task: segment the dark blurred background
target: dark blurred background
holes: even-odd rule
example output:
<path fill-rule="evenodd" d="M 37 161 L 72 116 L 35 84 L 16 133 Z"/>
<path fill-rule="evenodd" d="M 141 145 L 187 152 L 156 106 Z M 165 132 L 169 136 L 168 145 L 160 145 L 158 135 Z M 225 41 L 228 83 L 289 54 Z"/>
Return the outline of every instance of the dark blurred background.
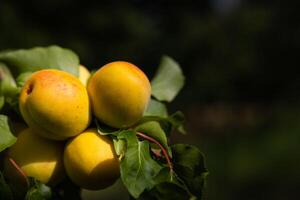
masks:
<path fill-rule="evenodd" d="M 138 0 L 124 1 L 112 0 L 102 1 L 38 0 L 32 1 L 0 0 L 0 50 L 16 48 L 26 48 L 56 44 L 72 49 L 79 55 L 82 63 L 90 69 L 95 69 L 113 60 L 126 60 L 134 63 L 144 70 L 149 77 L 153 76 L 158 65 L 161 55 L 169 55 L 180 63 L 186 76 L 186 85 L 180 94 L 170 106 L 170 111 L 181 110 L 187 115 L 188 136 L 174 135 L 173 141 L 190 143 L 199 146 L 207 157 L 207 166 L 210 172 L 207 187 L 207 199 L 225 200 L 238 199 L 299 199 L 300 175 L 300 69 L 300 22 L 299 1 L 223 0 L 182 1 L 178 0 L 168 1 Z"/>

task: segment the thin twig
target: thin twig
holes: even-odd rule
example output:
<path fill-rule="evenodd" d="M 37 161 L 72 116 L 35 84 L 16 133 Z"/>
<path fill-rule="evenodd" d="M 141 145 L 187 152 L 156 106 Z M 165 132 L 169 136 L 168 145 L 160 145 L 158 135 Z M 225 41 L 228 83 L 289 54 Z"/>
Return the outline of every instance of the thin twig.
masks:
<path fill-rule="evenodd" d="M 27 186 L 29 187 L 30 184 L 26 174 L 25 173 L 18 165 L 12 158 L 8 158 L 10 163 L 13 165 L 13 166 L 19 173 L 26 181 Z"/>
<path fill-rule="evenodd" d="M 161 142 L 159 142 L 155 139 L 147 135 L 140 132 L 135 133 L 140 137 L 154 143 L 158 145 L 162 151 L 163 154 L 166 159 L 168 165 L 171 171 L 173 171 L 173 165 L 167 151 L 164 147 L 164 146 L 159 143 Z"/>

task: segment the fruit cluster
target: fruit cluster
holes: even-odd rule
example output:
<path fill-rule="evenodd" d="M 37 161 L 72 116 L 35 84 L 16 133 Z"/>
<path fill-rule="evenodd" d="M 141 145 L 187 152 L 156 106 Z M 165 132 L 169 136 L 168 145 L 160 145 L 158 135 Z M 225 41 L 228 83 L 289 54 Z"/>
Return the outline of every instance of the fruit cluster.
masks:
<path fill-rule="evenodd" d="M 114 149 L 113 143 L 110 137 L 99 134 L 91 121 L 93 116 L 102 123 L 112 127 L 120 129 L 130 127 L 140 120 L 149 102 L 151 93 L 151 85 L 145 74 L 136 66 L 127 62 L 118 61 L 107 64 L 102 67 L 91 76 L 88 70 L 80 65 L 78 78 L 66 72 L 54 69 L 46 69 L 35 72 L 29 77 L 22 88 L 19 98 L 19 108 L 22 116 L 27 125 L 15 124 L 17 131 L 17 142 L 9 148 L 5 159 L 4 172 L 13 180 L 16 166 L 28 176 L 34 177 L 41 182 L 52 186 L 58 183 L 67 175 L 76 185 L 86 189 L 101 189 L 113 184 L 120 174 L 119 161 Z"/>
<path fill-rule="evenodd" d="M 29 49 L 9 50 L 0 52 L 0 199 L 70 199 L 78 199 L 80 188 L 94 190 L 106 188 L 114 183 L 119 177 L 131 198 L 138 199 L 201 199 L 203 195 L 203 190 L 208 172 L 205 166 L 204 157 L 200 150 L 195 146 L 187 144 L 169 144 L 169 138 L 175 132 L 185 134 L 183 113 L 179 111 L 169 114 L 166 104 L 172 102 L 184 85 L 185 78 L 178 63 L 168 56 L 163 56 L 156 72 L 150 83 L 145 74 L 137 67 L 131 63 L 119 61 L 107 64 L 91 74 L 84 66 L 80 65 L 79 57 L 73 51 L 56 46 L 48 46 Z"/>

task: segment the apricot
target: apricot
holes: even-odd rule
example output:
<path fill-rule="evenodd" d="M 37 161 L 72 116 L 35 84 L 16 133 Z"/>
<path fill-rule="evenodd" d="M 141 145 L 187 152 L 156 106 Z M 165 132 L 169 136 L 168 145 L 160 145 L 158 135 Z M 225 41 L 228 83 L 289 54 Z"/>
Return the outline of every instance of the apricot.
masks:
<path fill-rule="evenodd" d="M 117 61 L 105 65 L 98 70 L 91 78 L 87 87 L 92 106 L 92 110 L 97 119 L 110 126 L 117 128 L 129 127 L 138 121 L 142 116 L 148 104 L 151 93 L 151 85 L 146 75 L 136 66 L 130 63 L 122 61 Z"/>
<path fill-rule="evenodd" d="M 91 75 L 88 69 L 82 65 L 80 65 L 79 68 L 79 79 L 84 86 L 86 86 Z"/>
<path fill-rule="evenodd" d="M 88 129 L 74 138 L 71 139 L 66 145 L 64 153 L 64 163 L 67 174 L 74 183 L 82 188 L 92 190 L 102 189 L 111 185 L 118 179 L 119 175 L 119 162 L 117 157 L 114 151 L 114 147 L 112 141 L 109 137 L 100 135 L 98 134 L 96 129 Z"/>
<path fill-rule="evenodd" d="M 14 135 L 17 137 L 19 133 L 28 128 L 28 126 L 24 123 L 23 122 L 11 121 L 11 129 Z"/>
<path fill-rule="evenodd" d="M 19 102 L 20 111 L 24 119 L 30 128 L 36 130 L 35 132 L 47 138 L 57 140 L 63 140 L 76 135 L 80 133 L 87 128 L 90 122 L 91 118 L 90 106 L 88 94 L 86 89 L 79 79 L 72 75 L 66 72 L 52 69 L 47 70 L 42 70 L 35 73 L 26 81 L 21 91 Z"/>
<path fill-rule="evenodd" d="M 13 174 L 17 173 L 15 168 L 9 162 L 9 158 L 13 159 L 14 161 L 27 176 L 30 176 L 35 178 L 43 183 L 53 185 L 57 183 L 63 178 L 65 173 L 63 165 L 63 153 L 64 147 L 62 143 L 58 141 L 48 140 L 42 137 L 37 134 L 30 128 L 26 128 L 18 134 L 18 138 L 16 143 L 10 147 L 7 153 L 4 165 L 4 173 L 9 177 L 17 177 Z"/>

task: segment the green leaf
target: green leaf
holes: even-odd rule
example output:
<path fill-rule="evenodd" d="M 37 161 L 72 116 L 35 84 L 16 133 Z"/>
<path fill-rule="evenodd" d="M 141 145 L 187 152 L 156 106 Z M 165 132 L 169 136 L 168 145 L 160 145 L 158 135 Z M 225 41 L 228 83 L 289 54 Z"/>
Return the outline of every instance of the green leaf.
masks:
<path fill-rule="evenodd" d="M 176 172 L 170 172 L 170 168 L 164 167 L 159 173 L 155 179 L 156 183 L 155 187 L 152 190 L 144 192 L 141 196 L 144 200 L 148 199 L 169 200 L 186 199 L 186 200 L 194 198 L 194 195 L 191 194 L 188 189 L 182 182 L 175 173 Z"/>
<path fill-rule="evenodd" d="M 27 72 L 34 72 L 40 70 L 49 68 L 62 70 L 70 73 L 78 77 L 79 71 L 79 59 L 77 55 L 69 49 L 65 49 L 58 46 L 51 46 L 47 47 L 37 47 L 29 49 L 25 49 L 10 51 L 0 52 L 0 60 L 9 66 L 15 76 L 17 76 L 22 73 Z"/>
<path fill-rule="evenodd" d="M 0 96 L 0 112 L 3 107 L 5 102 L 5 100 L 4 96 Z"/>
<path fill-rule="evenodd" d="M 26 73 L 22 73 L 16 78 L 17 86 L 19 87 L 23 87 L 23 86 L 25 83 L 30 77 L 33 73 L 31 72 L 24 72 Z"/>
<path fill-rule="evenodd" d="M 156 183 L 155 187 L 150 191 L 144 192 L 141 196 L 143 200 L 152 199 L 166 200 L 187 199 L 202 199 L 205 186 L 206 177 L 208 173 L 205 167 L 204 158 L 202 154 L 199 149 L 191 145 L 181 144 L 176 145 L 172 146 L 173 159 L 172 159 L 175 171 L 171 171 L 166 167 L 161 170 L 155 179 Z"/>
<path fill-rule="evenodd" d="M 197 147 L 191 145 L 183 144 L 177 144 L 172 146 L 173 160 L 174 168 L 179 177 L 183 180 L 189 189 L 191 193 L 192 193 L 197 197 L 200 199 L 203 197 L 203 192 L 205 185 L 206 176 L 208 175 L 208 172 L 205 166 L 204 157 L 203 155 Z"/>
<path fill-rule="evenodd" d="M 134 131 L 124 131 L 118 135 L 118 139 L 125 139 L 127 144 L 125 156 L 121 161 L 120 166 L 121 178 L 124 184 L 127 188 L 129 192 L 134 198 L 138 198 L 142 192 L 146 190 L 150 190 L 156 184 L 154 179 L 161 169 L 162 167 L 156 162 L 151 158 L 148 141 L 139 141 Z"/>
<path fill-rule="evenodd" d="M 124 154 L 125 156 L 126 142 L 122 139 L 113 139 L 114 147 L 115 151 L 118 156 L 120 156 L 120 158 L 123 158 Z"/>
<path fill-rule="evenodd" d="M 16 116 L 12 116 L 14 117 L 18 116 L 21 117 L 21 114 L 19 108 L 19 96 L 18 94 L 13 97 L 7 97 L 6 96 L 5 101 L 7 104 L 5 104 L 5 107 L 10 109 L 11 110 L 15 112 L 14 114 L 18 114 Z M 7 105 L 9 106 L 6 106 Z"/>
<path fill-rule="evenodd" d="M 11 146 L 15 143 L 17 139 L 12 133 L 10 129 L 8 121 L 8 117 L 4 115 L 0 115 L 0 139 L 1 137 L 0 144 L 0 152 L 1 152 L 7 148 Z"/>
<path fill-rule="evenodd" d="M 3 200 L 1 199 L 6 200 L 13 200 L 13 195 L 11 190 L 9 186 L 6 182 L 4 178 L 4 177 L 0 171 L 0 199 Z"/>
<path fill-rule="evenodd" d="M 116 136 L 117 135 L 124 130 L 120 129 L 117 129 L 106 125 L 95 119 L 95 123 L 97 128 L 98 133 L 101 135 L 112 135 Z"/>
<path fill-rule="evenodd" d="M 167 109 L 165 104 L 156 100 L 152 99 L 151 99 L 148 105 L 147 109 L 144 114 L 144 116 L 156 116 L 167 117 L 168 115 Z"/>
<path fill-rule="evenodd" d="M 178 185 L 171 182 L 164 182 L 159 184 L 154 188 L 156 189 L 152 191 L 153 193 L 152 195 L 158 200 L 176 200 L 178 199 L 183 200 L 187 200 L 191 199 L 188 193 L 183 188 Z"/>
<path fill-rule="evenodd" d="M 186 133 L 184 126 L 184 123 L 185 119 L 183 113 L 179 111 L 175 112 L 175 113 L 168 117 L 154 116 L 145 116 L 136 124 L 141 124 L 145 122 L 152 121 L 157 121 L 161 123 L 168 123 L 170 124 L 181 133 L 183 134 L 187 134 Z"/>
<path fill-rule="evenodd" d="M 25 198 L 25 200 L 46 200 L 51 199 L 52 195 L 51 188 L 43 184 L 39 181 L 31 177 L 29 177 L 31 187 L 30 188 L 27 192 Z"/>
<path fill-rule="evenodd" d="M 206 172 L 205 164 L 204 161 L 204 157 L 203 155 L 198 148 L 192 145 L 184 144 L 176 144 L 171 147 L 174 154 L 174 163 L 184 166 L 185 166 L 196 172 L 200 172 L 196 170 L 201 170 L 201 172 Z"/>
<path fill-rule="evenodd" d="M 139 125 L 136 128 L 135 126 L 135 131 L 144 133 L 144 134 L 148 135 L 153 138 L 155 139 L 167 149 L 169 150 L 168 144 L 167 137 L 164 131 L 161 127 L 159 123 L 155 121 L 150 121 Z"/>
<path fill-rule="evenodd" d="M 10 97 L 14 96 L 18 93 L 19 89 L 18 89 L 15 81 L 10 71 L 6 65 L 2 63 L 0 63 L 0 96 L 10 96 Z"/>
<path fill-rule="evenodd" d="M 4 108 L 14 109 L 17 113 L 19 112 L 18 101 L 20 90 L 20 89 L 17 85 L 10 71 L 6 65 L 2 63 L 0 63 L 0 109 Z"/>
<path fill-rule="evenodd" d="M 185 119 L 184 114 L 180 111 L 178 111 L 176 112 L 169 117 L 169 119 L 170 123 L 174 126 L 175 130 L 176 128 L 180 133 L 185 134 L 186 134 L 186 131 L 184 125 Z"/>
<path fill-rule="evenodd" d="M 184 84 L 185 78 L 180 67 L 178 63 L 176 62 L 171 58 L 167 56 L 163 56 L 161 60 L 161 62 L 157 72 L 155 76 L 152 80 L 151 82 L 152 90 L 152 95 L 157 99 L 161 101 L 164 101 L 171 102 L 179 92 L 182 88 Z"/>

